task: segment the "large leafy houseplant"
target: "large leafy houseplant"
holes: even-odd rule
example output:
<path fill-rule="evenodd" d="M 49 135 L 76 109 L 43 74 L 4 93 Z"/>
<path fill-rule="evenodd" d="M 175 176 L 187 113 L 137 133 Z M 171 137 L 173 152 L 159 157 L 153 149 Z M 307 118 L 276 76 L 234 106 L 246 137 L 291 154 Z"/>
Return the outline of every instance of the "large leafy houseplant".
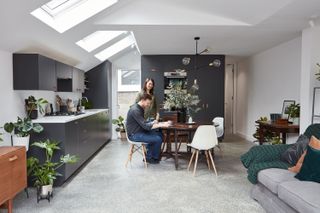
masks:
<path fill-rule="evenodd" d="M 287 110 L 289 115 L 289 119 L 294 123 L 292 124 L 299 125 L 300 109 L 300 104 L 291 104 L 288 108 Z"/>
<path fill-rule="evenodd" d="M 30 118 L 28 117 L 21 119 L 23 118 L 18 117 L 16 122 L 9 122 L 5 123 L 4 127 L 5 131 L 11 134 L 12 141 L 12 145 L 19 146 L 25 146 L 27 151 L 29 147 L 30 134 L 33 132 L 39 133 L 43 131 L 43 127 L 39 124 L 34 124 Z"/>
<path fill-rule="evenodd" d="M 35 142 L 31 145 L 39 148 L 45 151 L 45 162 L 40 162 L 39 158 L 32 157 L 28 157 L 27 162 L 28 176 L 34 178 L 34 185 L 41 191 L 41 195 L 46 196 L 52 193 L 52 187 L 57 177 L 62 175 L 57 172 L 58 168 L 59 168 L 65 164 L 70 163 L 76 163 L 78 160 L 76 156 L 68 154 L 61 156 L 58 162 L 52 162 L 52 158 L 56 150 L 60 150 L 59 142 L 47 139 L 43 141 Z M 50 186 L 46 188 L 45 187 L 46 191 L 40 188 L 44 186 Z"/>

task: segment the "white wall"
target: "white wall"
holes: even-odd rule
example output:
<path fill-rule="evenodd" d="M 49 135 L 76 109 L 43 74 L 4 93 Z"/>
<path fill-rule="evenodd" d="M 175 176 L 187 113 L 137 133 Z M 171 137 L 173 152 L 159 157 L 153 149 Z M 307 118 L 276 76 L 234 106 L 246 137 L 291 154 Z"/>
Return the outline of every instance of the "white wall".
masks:
<path fill-rule="evenodd" d="M 301 87 L 300 91 L 301 101 L 301 110 L 300 131 L 303 132 L 311 123 L 312 112 L 313 90 L 314 87 L 320 87 L 320 82 L 316 78 L 315 73 L 319 72 L 317 66 L 316 68 L 316 63 L 320 63 L 320 26 L 313 27 L 303 30 L 302 35 L 302 54 L 301 61 L 302 59 L 301 68 Z M 320 123 L 319 119 L 315 122 Z M 319 107 L 319 103 L 315 103 L 318 105 Z"/>
<path fill-rule="evenodd" d="M 300 79 L 301 57 L 301 37 L 284 43 L 265 51 L 254 55 L 238 63 L 237 78 L 237 83 L 236 128 L 236 132 L 249 140 L 254 140 L 252 135 L 255 131 L 255 121 L 261 116 L 265 116 L 269 117 L 269 113 L 281 113 L 283 100 L 296 100 L 299 104 L 300 100 Z"/>
<path fill-rule="evenodd" d="M 11 121 L 15 121 L 18 115 L 22 117 L 25 116 L 24 99 L 31 95 L 35 96 L 37 98 L 44 98 L 51 103 L 55 103 L 55 95 L 59 94 L 63 99 L 70 98 L 73 100 L 77 100 L 81 97 L 81 93 L 70 93 L 72 92 L 65 93 L 63 92 L 57 93 L 50 91 L 17 91 L 13 90 L 13 78 L 12 57 L 12 53 L 7 52 L 0 50 L 0 77 L 1 75 L 0 82 L 0 95 L 1 99 L 0 116 L 0 127 L 2 127 L 5 122 Z M 8 134 L 3 135 L 4 142 L 1 143 L 0 146 L 6 145 L 10 145 L 10 138 Z M 1 132 L 4 132 L 4 129 L 0 129 Z"/>

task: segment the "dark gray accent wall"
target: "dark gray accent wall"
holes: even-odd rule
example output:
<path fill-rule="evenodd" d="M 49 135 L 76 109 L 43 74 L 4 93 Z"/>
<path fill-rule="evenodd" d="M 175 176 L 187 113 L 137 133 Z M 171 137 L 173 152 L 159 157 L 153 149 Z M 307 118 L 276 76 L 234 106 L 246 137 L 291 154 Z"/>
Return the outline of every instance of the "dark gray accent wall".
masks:
<path fill-rule="evenodd" d="M 211 122 L 213 118 L 219 116 L 224 117 L 224 100 L 225 68 L 225 55 L 200 55 L 197 59 L 197 65 L 201 68 L 196 71 L 194 69 L 195 55 L 143 55 L 141 58 L 141 83 L 143 84 L 146 78 L 153 78 L 155 81 L 155 94 L 157 101 L 159 104 L 163 103 L 164 97 L 164 72 L 172 72 L 176 69 L 183 69 L 187 70 L 188 88 L 190 88 L 196 78 L 200 87 L 199 92 L 199 96 L 201 101 L 200 105 L 203 109 L 193 118 L 197 121 L 206 122 Z M 212 67 L 206 66 L 215 59 L 219 59 L 221 63 L 220 67 Z M 183 65 L 181 60 L 185 57 L 190 57 L 191 61 L 189 65 Z"/>

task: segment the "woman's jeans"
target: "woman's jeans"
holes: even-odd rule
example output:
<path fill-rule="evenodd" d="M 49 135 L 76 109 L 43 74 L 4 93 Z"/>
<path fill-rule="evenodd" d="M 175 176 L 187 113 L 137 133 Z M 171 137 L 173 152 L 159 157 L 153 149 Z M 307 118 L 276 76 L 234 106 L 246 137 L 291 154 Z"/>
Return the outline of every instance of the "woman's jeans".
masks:
<path fill-rule="evenodd" d="M 163 140 L 161 132 L 153 130 L 149 132 L 146 132 L 136 133 L 130 136 L 129 137 L 130 140 L 138 142 L 143 142 L 147 143 L 147 153 L 146 157 L 148 161 L 149 160 L 152 158 L 157 160 L 161 160 L 159 159 L 160 157 L 161 145 Z"/>

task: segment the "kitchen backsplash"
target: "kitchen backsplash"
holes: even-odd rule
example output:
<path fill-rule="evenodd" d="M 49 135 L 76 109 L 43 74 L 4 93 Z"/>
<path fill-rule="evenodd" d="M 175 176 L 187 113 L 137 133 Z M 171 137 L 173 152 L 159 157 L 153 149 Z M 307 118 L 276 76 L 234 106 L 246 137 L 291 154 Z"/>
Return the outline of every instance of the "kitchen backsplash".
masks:
<path fill-rule="evenodd" d="M 48 102 L 53 104 L 53 110 L 56 111 L 57 111 L 55 101 L 56 103 L 56 95 L 58 95 L 63 99 L 70 99 L 76 102 L 76 104 L 81 97 L 82 97 L 82 93 L 66 92 L 62 92 L 44 91 L 37 91 L 29 90 L 25 90 L 23 91 L 16 91 L 19 97 L 20 97 L 19 102 L 19 103 L 23 109 L 24 105 L 24 99 L 31 95 L 35 97 L 36 99 L 43 98 L 47 100 Z"/>

